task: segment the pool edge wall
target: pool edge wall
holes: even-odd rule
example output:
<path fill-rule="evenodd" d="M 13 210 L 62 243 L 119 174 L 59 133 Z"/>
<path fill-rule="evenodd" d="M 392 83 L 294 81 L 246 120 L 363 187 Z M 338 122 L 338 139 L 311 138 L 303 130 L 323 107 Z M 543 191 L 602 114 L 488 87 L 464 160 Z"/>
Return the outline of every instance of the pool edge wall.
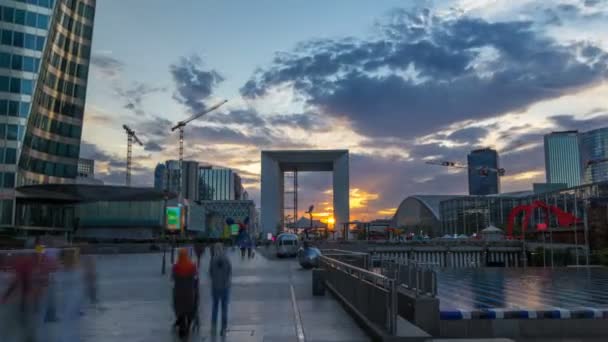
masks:
<path fill-rule="evenodd" d="M 512 338 L 524 337 L 527 338 L 570 338 L 593 337 L 604 337 L 608 336 L 608 319 L 505 319 L 487 320 L 470 319 L 466 320 L 440 320 L 440 337 L 453 338 L 495 338 L 499 337 Z"/>

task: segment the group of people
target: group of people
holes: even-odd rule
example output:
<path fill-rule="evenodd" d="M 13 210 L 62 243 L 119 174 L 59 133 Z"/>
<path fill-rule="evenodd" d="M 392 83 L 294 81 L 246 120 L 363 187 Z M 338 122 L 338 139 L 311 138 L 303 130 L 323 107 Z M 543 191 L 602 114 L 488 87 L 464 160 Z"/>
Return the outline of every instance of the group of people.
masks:
<path fill-rule="evenodd" d="M 200 300 L 199 291 L 199 277 L 200 263 L 204 253 L 204 246 L 195 244 L 194 248 L 197 258 L 196 264 L 190 259 L 189 250 L 184 248 L 179 250 L 177 261 L 171 270 L 174 283 L 173 294 L 173 304 L 176 317 L 175 325 L 182 337 L 187 334 L 191 325 L 198 326 L 198 308 Z M 212 300 L 211 332 L 214 336 L 217 332 L 217 322 L 219 310 L 221 305 L 221 318 L 220 335 L 224 336 L 227 328 L 228 318 L 228 306 L 232 274 L 232 266 L 221 243 L 217 243 L 212 247 L 209 265 L 210 289 Z"/>
<path fill-rule="evenodd" d="M 37 245 L 35 251 L 23 252 L 12 257 L 9 266 L 12 272 L 12 277 L 8 282 L 8 286 L 0 294 L 0 303 L 10 305 L 14 308 L 13 323 L 3 322 L 8 326 L 12 325 L 13 329 L 2 332 L 3 341 L 30 341 L 36 342 L 49 340 L 49 328 L 47 323 L 57 321 L 61 326 L 58 332 L 57 340 L 63 342 L 80 341 L 79 318 L 86 296 L 94 303 L 97 299 L 95 263 L 89 258 L 81 258 L 76 249 L 45 249 L 42 245 Z"/>

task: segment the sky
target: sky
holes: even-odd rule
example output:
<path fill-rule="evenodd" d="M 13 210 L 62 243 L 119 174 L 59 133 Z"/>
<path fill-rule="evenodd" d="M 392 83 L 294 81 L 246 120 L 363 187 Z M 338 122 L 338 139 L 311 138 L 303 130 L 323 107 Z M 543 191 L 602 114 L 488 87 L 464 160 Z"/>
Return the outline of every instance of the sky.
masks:
<path fill-rule="evenodd" d="M 497 149 L 506 175 L 501 179 L 503 192 L 531 189 L 531 183 L 545 181 L 542 135 L 552 131 L 576 129 L 583 131 L 608 125 L 608 0 L 498 0 L 382 1 L 342 0 L 325 1 L 231 0 L 103 0 L 97 6 L 81 157 L 96 159 L 96 176 L 109 184 L 125 184 L 126 138 L 121 125 L 128 124 L 145 144 L 134 148 L 133 185 L 151 187 L 156 163 L 177 158 L 178 140 L 170 126 L 227 98 L 228 104 L 192 123 L 185 131 L 185 158 L 238 170 L 250 195 L 259 206 L 260 151 L 275 149 L 350 149 L 351 219 L 390 218 L 403 199 L 413 194 L 462 194 L 467 192 L 466 171 L 424 164 L 430 159 L 463 162 L 471 149 L 489 147 Z M 320 216 L 331 216 L 331 173 L 302 173 L 299 177 L 301 212 L 314 203 Z"/>

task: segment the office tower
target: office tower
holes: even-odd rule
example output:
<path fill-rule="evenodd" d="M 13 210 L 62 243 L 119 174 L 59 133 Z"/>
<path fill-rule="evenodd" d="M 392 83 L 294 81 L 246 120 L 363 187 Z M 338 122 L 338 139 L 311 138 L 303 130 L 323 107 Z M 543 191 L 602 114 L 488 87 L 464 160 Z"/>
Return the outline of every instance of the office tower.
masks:
<path fill-rule="evenodd" d="M 591 183 L 595 182 L 608 181 L 608 127 L 604 127 L 582 133 L 580 133 L 579 138 L 582 163 L 583 175 L 585 183 Z"/>
<path fill-rule="evenodd" d="M 553 132 L 544 136 L 545 167 L 546 173 L 546 183 L 564 183 L 571 187 L 581 185 L 581 159 L 579 145 L 579 135 L 577 131 L 563 131 L 561 132 Z"/>
<path fill-rule="evenodd" d="M 13 1 L 6 0 L 0 7 L 0 138 L 4 143 L 0 153 L 2 168 L 0 175 L 0 195 L 3 199 L 0 203 L 0 225 L 13 225 L 14 189 L 15 185 L 74 182 L 78 173 L 78 163 L 95 8 L 96 0 L 43 0 Z"/>
<path fill-rule="evenodd" d="M 498 194 L 500 191 L 500 179 L 497 171 L 495 170 L 499 169 L 499 159 L 497 151 L 492 149 L 487 148 L 472 151 L 467 157 L 469 170 L 468 171 L 468 175 L 469 195 L 483 195 Z"/>

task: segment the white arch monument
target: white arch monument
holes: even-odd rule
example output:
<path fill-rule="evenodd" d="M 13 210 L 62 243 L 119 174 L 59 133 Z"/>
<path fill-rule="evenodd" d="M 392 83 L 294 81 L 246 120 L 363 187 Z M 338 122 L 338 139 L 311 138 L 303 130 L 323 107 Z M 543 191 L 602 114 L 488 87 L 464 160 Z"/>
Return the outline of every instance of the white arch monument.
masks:
<path fill-rule="evenodd" d="M 266 233 L 275 233 L 278 224 L 282 222 L 284 199 L 284 173 L 296 170 L 300 172 L 319 171 L 333 171 L 333 205 L 336 228 L 340 229 L 342 223 L 349 222 L 349 150 L 281 150 L 279 151 L 261 151 L 261 232 Z"/>

